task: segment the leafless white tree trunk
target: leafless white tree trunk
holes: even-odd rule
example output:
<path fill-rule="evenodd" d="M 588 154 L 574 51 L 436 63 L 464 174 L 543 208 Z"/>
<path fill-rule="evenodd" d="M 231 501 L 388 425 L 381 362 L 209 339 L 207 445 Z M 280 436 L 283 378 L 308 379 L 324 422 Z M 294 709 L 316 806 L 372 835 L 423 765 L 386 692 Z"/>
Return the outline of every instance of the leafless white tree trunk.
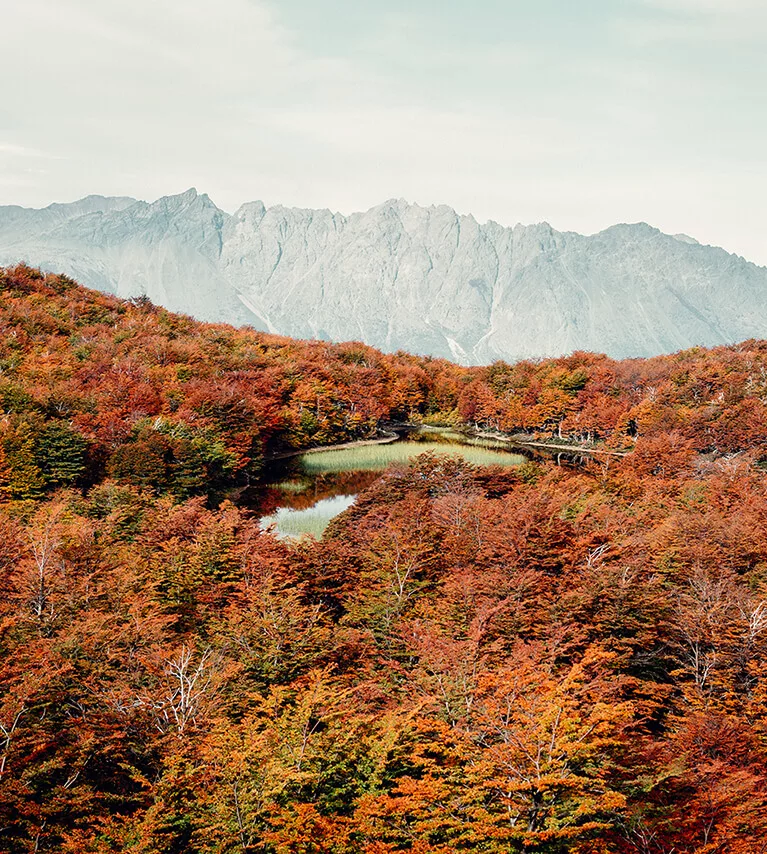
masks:
<path fill-rule="evenodd" d="M 164 668 L 165 684 L 162 696 L 156 699 L 140 698 L 140 705 L 152 707 L 157 728 L 164 733 L 174 728 L 181 738 L 189 727 L 195 725 L 200 714 L 212 691 L 212 682 L 216 667 L 216 660 L 212 649 L 207 648 L 200 655 L 196 655 L 193 649 L 184 644 L 175 657 L 166 660 Z"/>
<path fill-rule="evenodd" d="M 29 533 L 30 547 L 33 560 L 33 571 L 29 580 L 29 604 L 33 614 L 41 621 L 45 618 L 52 618 L 55 614 L 55 606 L 51 596 L 53 588 L 53 576 L 56 571 L 61 569 L 61 563 L 58 559 L 58 550 L 61 545 L 59 525 L 60 508 L 55 507 L 50 514 L 41 528 L 37 528 Z"/>
<path fill-rule="evenodd" d="M 11 720 L 7 723 L 0 721 L 0 782 L 5 773 L 13 736 L 19 725 L 23 716 L 28 710 L 27 706 L 22 702 Z"/>

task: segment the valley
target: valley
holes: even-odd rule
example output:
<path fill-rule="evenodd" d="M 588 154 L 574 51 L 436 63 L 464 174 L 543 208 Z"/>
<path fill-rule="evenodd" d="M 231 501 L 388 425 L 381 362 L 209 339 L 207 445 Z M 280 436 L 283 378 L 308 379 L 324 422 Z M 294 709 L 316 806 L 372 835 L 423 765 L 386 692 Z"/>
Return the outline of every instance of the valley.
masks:
<path fill-rule="evenodd" d="M 26 0 L 3 4 L 0 116 L 0 854 L 767 854 L 767 112 L 767 0 L 622 0 L 612 3 L 404 0 Z"/>

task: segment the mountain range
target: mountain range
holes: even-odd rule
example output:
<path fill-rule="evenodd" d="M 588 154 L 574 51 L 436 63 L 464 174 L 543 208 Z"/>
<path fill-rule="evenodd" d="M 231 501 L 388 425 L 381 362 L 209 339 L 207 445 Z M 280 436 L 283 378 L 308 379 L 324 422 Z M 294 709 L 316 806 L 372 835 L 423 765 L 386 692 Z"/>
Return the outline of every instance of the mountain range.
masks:
<path fill-rule="evenodd" d="M 644 223 L 616 225 L 591 236 L 557 231 L 546 223 L 505 227 L 493 222 L 481 223 L 446 206 L 424 207 L 393 199 L 366 211 L 346 216 L 326 210 L 307 210 L 249 202 L 230 215 L 216 206 L 207 195 L 192 190 L 149 203 L 126 197 L 90 196 L 70 204 L 53 204 L 43 209 L 0 206 L 0 264 L 27 263 L 71 276 L 86 285 L 125 297 L 145 295 L 158 304 L 205 320 L 244 324 L 293 337 L 361 341 L 387 351 L 404 350 L 474 364 L 594 350 L 617 358 L 654 355 L 698 345 L 716 345 L 767 336 L 767 270 L 716 247 L 702 245 L 685 235 L 668 235 Z"/>

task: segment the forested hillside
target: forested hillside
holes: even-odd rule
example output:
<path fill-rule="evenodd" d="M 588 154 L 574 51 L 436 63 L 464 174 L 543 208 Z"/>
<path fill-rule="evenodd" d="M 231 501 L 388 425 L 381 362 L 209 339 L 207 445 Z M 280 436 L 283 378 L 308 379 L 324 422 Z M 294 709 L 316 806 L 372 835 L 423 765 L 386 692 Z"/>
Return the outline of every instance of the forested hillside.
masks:
<path fill-rule="evenodd" d="M 756 854 L 767 851 L 767 361 L 763 342 L 624 363 L 582 352 L 565 359 L 471 368 L 401 354 L 385 356 L 363 345 L 294 341 L 244 329 L 199 323 L 143 302 L 127 303 L 79 287 L 73 281 L 20 267 L 0 274 L 0 851 L 36 851 L 153 854 L 356 854 L 482 852 L 493 854 Z M 539 459 L 515 469 L 481 469 L 437 454 L 388 471 L 333 523 L 321 542 L 280 543 L 235 502 L 238 488 L 261 478 L 267 458 L 286 451 L 370 436 L 383 421 L 425 421 L 628 451 L 569 468 Z"/>

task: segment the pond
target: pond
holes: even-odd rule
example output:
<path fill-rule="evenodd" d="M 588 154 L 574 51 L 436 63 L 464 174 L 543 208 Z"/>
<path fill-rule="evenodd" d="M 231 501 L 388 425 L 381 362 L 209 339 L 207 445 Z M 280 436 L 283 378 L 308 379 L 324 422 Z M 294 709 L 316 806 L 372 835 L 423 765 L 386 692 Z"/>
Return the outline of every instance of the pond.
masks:
<path fill-rule="evenodd" d="M 273 481 L 257 493 L 249 503 L 260 513 L 262 529 L 272 529 L 277 538 L 295 540 L 305 537 L 320 538 L 331 520 L 352 505 L 357 494 L 374 483 L 389 466 L 406 464 L 419 455 L 427 452 L 456 455 L 477 466 L 518 466 L 527 460 L 524 456 L 510 452 L 503 443 L 477 439 L 468 439 L 461 434 L 449 431 L 422 430 L 406 434 L 396 442 L 313 452 L 273 465 Z"/>

